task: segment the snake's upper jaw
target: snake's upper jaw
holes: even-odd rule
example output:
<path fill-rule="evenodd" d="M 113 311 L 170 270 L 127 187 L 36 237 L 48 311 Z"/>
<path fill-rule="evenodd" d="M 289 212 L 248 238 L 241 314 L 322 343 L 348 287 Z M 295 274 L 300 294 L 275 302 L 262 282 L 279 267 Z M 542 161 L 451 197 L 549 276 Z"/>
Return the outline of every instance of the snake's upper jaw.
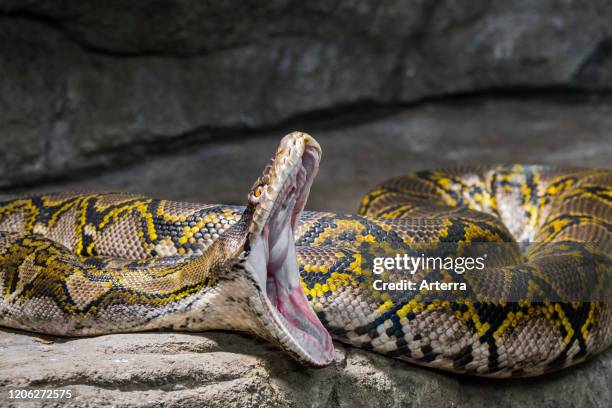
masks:
<path fill-rule="evenodd" d="M 296 132 L 284 137 L 275 156 L 254 186 L 249 197 L 249 202 L 252 219 L 249 229 L 248 241 L 250 248 L 245 264 L 245 269 L 254 279 L 258 287 L 263 312 L 260 316 L 263 330 L 259 334 L 276 343 L 302 361 L 315 366 L 325 366 L 334 360 L 334 350 L 330 335 L 321 323 L 307 301 L 300 279 L 294 240 L 294 228 L 307 199 L 314 178 L 317 172 L 322 149 L 311 136 Z"/>

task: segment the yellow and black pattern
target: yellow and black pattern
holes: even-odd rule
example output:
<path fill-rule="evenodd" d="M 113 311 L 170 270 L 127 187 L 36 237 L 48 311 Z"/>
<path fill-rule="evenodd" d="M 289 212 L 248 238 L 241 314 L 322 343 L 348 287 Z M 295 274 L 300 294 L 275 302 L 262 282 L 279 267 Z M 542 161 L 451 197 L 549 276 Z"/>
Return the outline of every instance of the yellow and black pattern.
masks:
<path fill-rule="evenodd" d="M 0 209 L 0 230 L 41 234 L 67 247 L 78 255 L 85 256 L 99 255 L 130 259 L 200 254 L 215 240 L 241 218 L 244 208 L 228 206 L 194 204 L 152 199 L 140 196 L 116 193 L 98 194 L 57 194 L 24 198 L 7 202 Z"/>
<path fill-rule="evenodd" d="M 490 168 L 464 168 L 419 172 L 391 180 L 372 190 L 363 200 L 359 216 L 340 216 L 332 214 L 306 214 L 297 243 L 310 246 L 300 261 L 305 290 L 320 317 L 335 337 L 351 344 L 403 359 L 453 371 L 499 377 L 535 375 L 576 363 L 608 346 L 612 341 L 610 296 L 612 265 L 612 172 L 605 170 L 568 169 L 519 165 Z M 445 247 L 456 250 L 464 243 L 499 242 L 497 259 L 489 258 L 486 273 L 459 276 L 440 269 L 420 272 L 413 280 L 467 283 L 468 291 L 457 296 L 430 290 L 373 290 L 372 257 L 399 253 L 418 254 L 417 248 L 443 253 Z M 396 282 L 407 274 L 392 271 L 380 275 L 384 280 Z"/>
<path fill-rule="evenodd" d="M 0 208 L 0 287 L 5 304 L 0 309 L 0 319 L 29 330 L 68 335 L 98 334 L 110 331 L 125 331 L 142 328 L 173 310 L 184 299 L 189 299 L 213 286 L 216 278 L 208 271 L 215 258 L 204 252 L 225 232 L 240 221 L 243 211 L 241 207 L 188 204 L 115 193 L 101 194 L 57 194 L 16 199 L 5 203 Z"/>
<path fill-rule="evenodd" d="M 363 200 L 358 215 L 343 215 L 325 212 L 304 212 L 296 229 L 295 242 L 304 292 L 326 328 L 340 341 L 405 360 L 456 372 L 500 377 L 535 375 L 577 363 L 612 344 L 612 308 L 609 295 L 612 264 L 612 171 L 517 165 L 425 171 L 395 178 L 373 189 Z M 71 328 L 66 334 L 83 334 L 154 327 L 146 323 L 188 308 L 195 292 L 214 290 L 215 278 L 203 266 L 214 262 L 208 249 L 242 219 L 244 207 L 179 203 L 123 194 L 58 194 L 17 199 L 0 204 L 0 323 L 20 321 L 20 327 L 36 331 L 41 320 L 58 319 L 64 322 L 57 332 Z M 407 278 L 399 271 L 387 271 L 378 276 L 373 273 L 373 258 L 401 253 L 416 255 L 426 250 L 451 256 L 453 251 L 468 251 L 471 244 L 497 244 L 500 253 L 492 253 L 485 273 L 458 275 L 441 268 L 419 271 L 412 279 L 467 284 L 468 290 L 460 295 L 433 290 L 374 290 L 374 279 L 390 282 Z M 159 327 L 178 327 L 172 321 Z M 112 308 L 113 319 L 103 315 Z M 124 326 L 108 328 L 124 320 Z"/>

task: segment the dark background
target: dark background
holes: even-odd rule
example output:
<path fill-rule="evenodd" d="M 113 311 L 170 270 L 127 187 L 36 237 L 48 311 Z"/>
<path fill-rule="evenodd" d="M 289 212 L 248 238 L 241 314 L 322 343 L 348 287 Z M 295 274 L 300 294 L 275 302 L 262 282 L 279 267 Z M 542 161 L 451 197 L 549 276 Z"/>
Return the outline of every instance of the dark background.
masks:
<path fill-rule="evenodd" d="M 612 2 L 600 0 L 487 1 L 483 0 L 311 1 L 285 0 L 62 1 L 0 0 L 0 194 L 61 190 L 109 190 L 132 191 L 178 200 L 240 204 L 284 133 L 294 130 L 308 131 L 323 145 L 323 159 L 308 208 L 353 212 L 361 196 L 378 182 L 406 171 L 462 163 L 536 162 L 608 167 L 612 165 Z M 326 406 L 376 405 L 531 406 L 611 406 L 612 356 L 610 352 L 579 368 L 540 379 L 497 383 L 429 371 L 338 345 L 338 364 L 325 370 L 304 370 L 264 344 L 234 335 L 138 334 L 73 341 L 43 349 L 28 336 L 0 331 L 0 351 L 9 350 L 0 360 L 0 385 L 76 385 L 84 403 L 118 402 L 145 406 L 151 401 L 174 401 L 175 405 Z M 44 358 L 51 354 L 65 358 L 63 367 Z"/>

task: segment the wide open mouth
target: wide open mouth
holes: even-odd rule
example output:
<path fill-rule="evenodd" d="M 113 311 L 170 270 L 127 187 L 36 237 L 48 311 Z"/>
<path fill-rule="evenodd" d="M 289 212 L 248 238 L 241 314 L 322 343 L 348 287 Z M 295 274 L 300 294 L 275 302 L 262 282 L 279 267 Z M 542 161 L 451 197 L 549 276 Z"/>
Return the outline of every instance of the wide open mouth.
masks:
<path fill-rule="evenodd" d="M 294 229 L 306 202 L 314 178 L 317 172 L 320 155 L 320 149 L 315 141 L 307 135 L 300 134 L 303 144 L 292 145 L 285 140 L 293 133 L 284 139 L 277 155 L 271 172 L 276 185 L 273 192 L 264 197 L 270 210 L 265 211 L 265 216 L 255 217 L 253 222 L 261 221 L 250 238 L 251 249 L 246 264 L 246 269 L 252 273 L 264 295 L 264 308 L 268 309 L 268 316 L 261 317 L 270 335 L 285 349 L 303 361 L 316 366 L 322 366 L 331 363 L 334 358 L 334 350 L 330 335 L 321 323 L 308 302 L 301 285 L 294 240 Z"/>

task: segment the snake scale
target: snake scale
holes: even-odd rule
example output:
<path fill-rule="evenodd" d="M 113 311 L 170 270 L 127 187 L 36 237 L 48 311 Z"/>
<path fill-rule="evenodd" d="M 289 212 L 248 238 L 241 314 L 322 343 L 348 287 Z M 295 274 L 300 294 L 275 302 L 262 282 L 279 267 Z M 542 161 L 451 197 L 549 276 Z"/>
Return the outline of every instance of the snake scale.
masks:
<path fill-rule="evenodd" d="M 606 349 L 612 342 L 612 310 L 610 293 L 612 224 L 612 170 L 526 165 L 506 165 L 422 171 L 391 179 L 375 188 L 363 199 L 358 215 L 303 211 L 322 154 L 318 143 L 308 134 L 297 132 L 287 135 L 249 193 L 246 206 L 183 203 L 119 193 L 62 193 L 16 198 L 0 203 L 0 326 L 59 336 L 84 336 L 160 329 L 194 331 L 224 329 L 248 332 L 271 341 L 307 365 L 325 366 L 335 359 L 332 339 L 414 363 L 459 373 L 496 377 L 534 376 L 572 365 Z M 474 243 L 492 245 L 485 270 L 461 275 L 440 267 L 423 268 L 411 276 L 395 266 L 378 275 L 372 271 L 377 256 L 445 252 L 447 244 L 460 253 Z M 467 289 L 395 290 L 374 288 L 376 278 L 389 282 L 407 279 L 466 284 Z"/>

